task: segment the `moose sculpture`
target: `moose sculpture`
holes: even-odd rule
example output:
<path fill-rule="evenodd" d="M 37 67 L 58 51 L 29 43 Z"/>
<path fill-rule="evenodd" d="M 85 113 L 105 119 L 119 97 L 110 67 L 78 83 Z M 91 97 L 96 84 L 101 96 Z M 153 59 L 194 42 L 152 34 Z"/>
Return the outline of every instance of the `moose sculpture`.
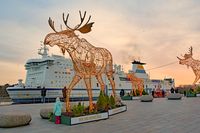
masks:
<path fill-rule="evenodd" d="M 178 57 L 177 57 L 179 60 L 179 64 L 183 65 L 187 65 L 188 68 L 191 67 L 196 77 L 193 83 L 193 86 L 200 78 L 200 61 L 198 60 L 193 59 L 192 57 L 193 53 L 192 54 L 193 49 L 191 46 L 189 49 L 189 53 L 184 55 L 184 57 L 183 55 L 184 59 L 182 59 Z"/>
<path fill-rule="evenodd" d="M 133 92 L 135 96 L 137 96 L 136 92 L 136 88 L 137 90 L 138 88 L 140 95 L 141 96 L 144 89 L 143 87 L 144 85 L 144 81 L 141 79 L 136 77 L 134 73 L 128 73 L 127 76 L 127 78 L 129 78 L 132 84 L 132 92 Z"/>
<path fill-rule="evenodd" d="M 80 11 L 79 11 L 81 23 L 77 25 L 76 24 L 75 28 L 71 28 L 67 25 L 68 17 L 69 19 L 69 14 L 67 14 L 66 19 L 64 13 L 63 14 L 63 19 L 64 23 L 66 26 L 66 30 L 59 31 L 59 32 L 55 30 L 54 23 L 50 17 L 48 21 L 50 27 L 56 32 L 47 34 L 44 40 L 44 44 L 46 45 L 50 45 L 52 48 L 55 44 L 56 45 L 60 48 L 63 54 L 67 51 L 72 60 L 75 73 L 75 74 L 72 80 L 67 89 L 66 94 L 66 112 L 70 112 L 71 111 L 70 106 L 70 101 L 69 101 L 71 91 L 76 84 L 83 78 L 85 83 L 89 99 L 89 111 L 91 112 L 93 109 L 92 98 L 91 77 L 91 76 L 95 76 L 99 83 L 102 91 L 104 92 L 104 87 L 105 87 L 104 83 L 102 79 L 102 74 L 105 73 L 112 87 L 112 91 L 114 96 L 116 95 L 115 92 L 115 83 L 113 79 L 113 62 L 111 53 L 107 50 L 108 49 L 96 47 L 89 43 L 86 39 L 82 38 L 79 38 L 75 33 L 75 31 L 78 31 L 82 33 L 87 33 L 91 31 L 91 28 L 94 23 L 94 22 L 89 23 L 91 16 L 89 16 L 89 18 L 86 23 L 82 26 L 84 20 L 86 15 L 86 11 L 85 10 L 83 17 L 82 15 Z"/>

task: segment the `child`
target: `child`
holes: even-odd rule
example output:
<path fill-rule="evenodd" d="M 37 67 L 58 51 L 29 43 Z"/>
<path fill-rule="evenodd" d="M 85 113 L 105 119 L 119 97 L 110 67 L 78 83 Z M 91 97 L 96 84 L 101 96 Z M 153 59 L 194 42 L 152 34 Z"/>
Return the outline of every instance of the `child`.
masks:
<path fill-rule="evenodd" d="M 56 118 L 55 123 L 56 124 L 60 124 L 61 123 L 60 116 L 61 118 L 62 106 L 62 102 L 61 104 L 60 99 L 58 96 L 56 99 L 56 103 L 55 101 L 53 112 Z"/>

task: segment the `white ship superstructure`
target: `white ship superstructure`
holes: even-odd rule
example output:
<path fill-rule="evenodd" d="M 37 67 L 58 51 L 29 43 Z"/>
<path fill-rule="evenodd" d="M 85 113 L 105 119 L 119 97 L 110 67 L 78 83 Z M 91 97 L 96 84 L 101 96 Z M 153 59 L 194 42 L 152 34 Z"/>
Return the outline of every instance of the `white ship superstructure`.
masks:
<path fill-rule="evenodd" d="M 74 75 L 74 71 L 73 66 L 71 59 L 66 58 L 62 56 L 55 55 L 49 56 L 48 53 L 48 48 L 45 46 L 39 50 L 38 54 L 42 56 L 42 58 L 36 59 L 30 59 L 26 62 L 25 67 L 27 71 L 25 83 L 24 85 L 20 79 L 19 83 L 13 87 L 8 87 L 7 90 L 11 99 L 15 102 L 20 103 L 41 102 L 41 97 L 42 99 L 41 92 L 42 88 L 46 88 L 46 94 L 45 98 L 46 102 L 54 102 L 56 97 L 62 97 L 62 90 L 64 86 L 68 87 Z M 143 67 L 144 63 L 139 62 L 135 61 L 131 63 L 133 67 L 131 71 L 135 73 L 138 78 L 142 78 L 144 81 L 144 88 L 147 92 L 151 92 L 156 85 L 160 85 L 162 89 L 166 90 L 171 88 L 173 84 L 168 80 L 160 80 L 163 82 L 155 83 L 150 80 Z M 121 69 L 121 65 L 114 65 L 115 72 L 113 77 L 115 82 L 116 88 L 116 93 L 119 95 L 120 90 L 123 89 L 127 92 L 130 92 L 132 88 L 132 84 L 128 78 L 125 72 Z M 88 96 L 84 82 L 81 80 L 74 88 L 71 93 L 70 100 L 88 100 Z M 93 96 L 95 100 L 98 96 L 100 91 L 100 86 L 95 77 L 92 77 L 92 82 Z M 105 84 L 105 90 L 108 95 L 112 94 L 112 89 L 109 81 L 105 75 L 103 75 L 103 79 Z"/>

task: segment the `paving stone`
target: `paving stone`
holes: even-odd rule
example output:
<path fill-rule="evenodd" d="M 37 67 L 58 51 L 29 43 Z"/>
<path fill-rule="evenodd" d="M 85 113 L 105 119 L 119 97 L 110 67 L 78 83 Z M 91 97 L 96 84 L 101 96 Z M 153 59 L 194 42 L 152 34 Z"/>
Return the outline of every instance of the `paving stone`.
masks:
<path fill-rule="evenodd" d="M 182 100 L 174 101 L 167 100 L 166 98 L 154 98 L 153 102 L 146 104 L 139 101 L 141 100 L 133 101 L 124 101 L 127 105 L 128 109 L 126 112 L 116 115 L 112 116 L 106 120 L 72 126 L 60 125 L 56 125 L 53 123 L 46 120 L 41 119 L 39 115 L 40 109 L 45 108 L 49 108 L 53 107 L 53 103 L 49 104 L 31 104 L 3 106 L 0 107 L 0 112 L 4 112 L 9 110 L 27 112 L 31 114 L 32 118 L 31 124 L 29 126 L 13 128 L 9 129 L 0 128 L 0 133 L 18 133 L 22 132 L 37 133 L 49 133 L 53 132 L 60 133 L 66 132 L 71 133 L 75 133 L 79 132 L 84 133 L 141 133 L 199 133 L 200 129 L 199 122 L 200 124 L 200 109 L 199 105 L 200 101 L 200 98 L 196 97 L 197 98 L 188 98 L 182 97 Z"/>

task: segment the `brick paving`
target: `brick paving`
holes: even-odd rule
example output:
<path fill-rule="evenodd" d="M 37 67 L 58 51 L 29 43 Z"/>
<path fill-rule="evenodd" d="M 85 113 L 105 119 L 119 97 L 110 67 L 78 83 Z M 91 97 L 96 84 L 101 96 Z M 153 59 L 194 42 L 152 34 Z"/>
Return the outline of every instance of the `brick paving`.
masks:
<path fill-rule="evenodd" d="M 13 128 L 0 128 L 0 133 L 27 133 L 25 132 L 32 133 L 200 133 L 200 97 L 194 98 L 185 98 L 185 97 L 181 100 L 167 100 L 166 98 L 162 98 L 154 99 L 153 102 L 145 103 L 138 100 L 130 101 L 124 101 L 128 107 L 128 111 L 123 113 L 112 116 L 109 119 L 100 121 L 71 126 L 62 125 L 56 125 L 53 123 L 46 120 L 41 119 L 39 113 L 40 109 L 46 107 L 50 107 L 54 104 L 30 104 L 18 105 L 4 106 L 0 106 L 0 112 L 15 111 L 19 111 L 28 112 L 31 114 L 32 118 L 30 125 L 21 127 Z"/>

